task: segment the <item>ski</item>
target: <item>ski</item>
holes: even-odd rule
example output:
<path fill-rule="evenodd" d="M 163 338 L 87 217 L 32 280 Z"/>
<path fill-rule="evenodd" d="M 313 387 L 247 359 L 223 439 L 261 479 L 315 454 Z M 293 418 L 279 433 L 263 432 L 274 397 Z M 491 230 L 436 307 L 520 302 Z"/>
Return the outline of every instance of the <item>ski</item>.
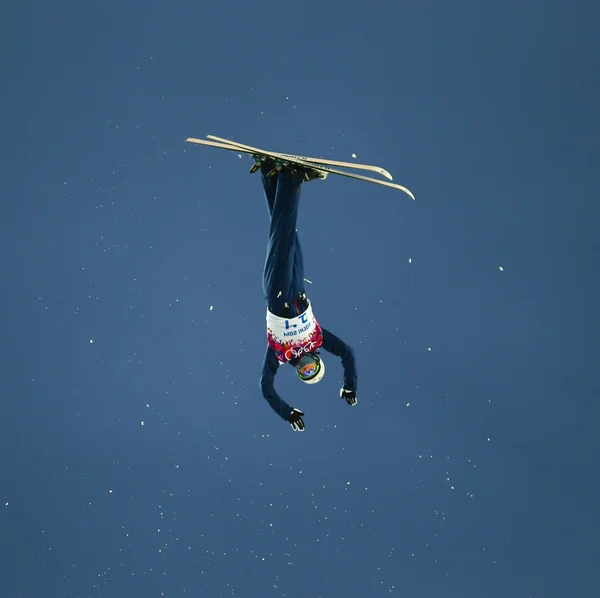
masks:
<path fill-rule="evenodd" d="M 299 159 L 324 165 L 372 171 L 380 174 L 390 180 L 393 180 L 392 175 L 386 170 L 381 167 L 363 164 L 324 159 L 290 154 L 285 154 L 278 152 L 270 152 L 279 154 L 282 158 L 293 159 Z M 241 146 L 247 149 L 251 146 L 245 146 L 245 145 L 212 135 L 207 135 L 207 138 L 213 140 L 231 145 Z"/>
<path fill-rule="evenodd" d="M 285 154 L 280 154 L 263 150 L 235 142 L 221 143 L 195 138 L 187 138 L 186 141 L 190 142 L 248 154 L 268 157 L 285 162 L 298 164 L 312 170 L 334 174 L 393 188 L 403 191 L 414 200 L 415 198 L 411 191 L 400 185 L 357 174 L 334 169 L 316 162 L 307 161 L 297 157 L 289 157 Z"/>

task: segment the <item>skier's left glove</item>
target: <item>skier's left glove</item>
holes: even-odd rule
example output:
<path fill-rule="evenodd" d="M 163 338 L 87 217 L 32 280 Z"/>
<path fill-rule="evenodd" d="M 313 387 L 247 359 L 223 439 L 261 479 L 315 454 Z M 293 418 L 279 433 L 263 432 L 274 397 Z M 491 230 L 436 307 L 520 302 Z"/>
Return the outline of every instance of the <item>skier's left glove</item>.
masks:
<path fill-rule="evenodd" d="M 341 399 L 345 399 L 348 404 L 354 407 L 357 403 L 357 398 L 356 391 L 349 391 L 342 388 L 340 391 L 340 397 Z"/>
<path fill-rule="evenodd" d="M 293 431 L 297 431 L 301 432 L 304 431 L 305 427 L 303 419 L 304 413 L 300 410 L 296 408 L 293 408 L 292 413 L 288 416 L 287 420 L 291 425 Z"/>

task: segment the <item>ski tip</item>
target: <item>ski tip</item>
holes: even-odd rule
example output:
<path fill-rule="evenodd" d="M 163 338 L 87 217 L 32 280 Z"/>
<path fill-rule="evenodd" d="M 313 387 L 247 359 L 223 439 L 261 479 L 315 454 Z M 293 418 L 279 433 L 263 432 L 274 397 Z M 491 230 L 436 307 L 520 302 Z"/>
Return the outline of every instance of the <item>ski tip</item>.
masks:
<path fill-rule="evenodd" d="M 402 191 L 408 195 L 412 200 L 415 200 L 415 197 L 411 191 L 405 187 L 398 185 L 394 185 L 395 187 L 396 188 Z"/>

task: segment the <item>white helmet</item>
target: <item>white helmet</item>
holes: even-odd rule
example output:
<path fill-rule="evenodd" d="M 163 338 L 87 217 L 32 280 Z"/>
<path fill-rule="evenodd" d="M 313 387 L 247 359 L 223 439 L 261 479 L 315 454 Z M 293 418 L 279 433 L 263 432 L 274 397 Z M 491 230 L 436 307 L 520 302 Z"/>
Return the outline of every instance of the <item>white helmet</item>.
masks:
<path fill-rule="evenodd" d="M 325 373 L 325 367 L 323 362 L 318 353 L 314 352 L 315 353 L 306 353 L 300 358 L 296 366 L 296 372 L 298 376 L 304 383 L 311 384 L 315 384 L 321 381 Z"/>

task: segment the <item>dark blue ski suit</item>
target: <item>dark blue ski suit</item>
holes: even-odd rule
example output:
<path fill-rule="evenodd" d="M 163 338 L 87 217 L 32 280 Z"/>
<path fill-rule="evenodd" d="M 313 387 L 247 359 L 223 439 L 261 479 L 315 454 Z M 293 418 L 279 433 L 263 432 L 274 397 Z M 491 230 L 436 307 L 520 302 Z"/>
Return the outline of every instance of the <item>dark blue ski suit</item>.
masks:
<path fill-rule="evenodd" d="M 285 318 L 300 315 L 308 307 L 304 285 L 304 268 L 302 251 L 296 228 L 303 173 L 285 169 L 267 178 L 268 173 L 273 167 L 273 162 L 264 162 L 261 168 L 262 180 L 270 218 L 270 230 L 263 276 L 263 289 L 268 308 L 274 315 Z M 268 344 L 263 361 L 260 385 L 263 395 L 275 412 L 286 420 L 293 410 L 279 395 L 274 388 L 274 379 L 280 366 L 280 362 L 272 348 Z M 344 390 L 357 391 L 357 373 L 353 349 L 333 334 L 321 326 L 323 340 L 321 348 L 341 358 L 344 375 Z M 289 363 L 294 367 L 298 360 L 293 358 Z"/>

